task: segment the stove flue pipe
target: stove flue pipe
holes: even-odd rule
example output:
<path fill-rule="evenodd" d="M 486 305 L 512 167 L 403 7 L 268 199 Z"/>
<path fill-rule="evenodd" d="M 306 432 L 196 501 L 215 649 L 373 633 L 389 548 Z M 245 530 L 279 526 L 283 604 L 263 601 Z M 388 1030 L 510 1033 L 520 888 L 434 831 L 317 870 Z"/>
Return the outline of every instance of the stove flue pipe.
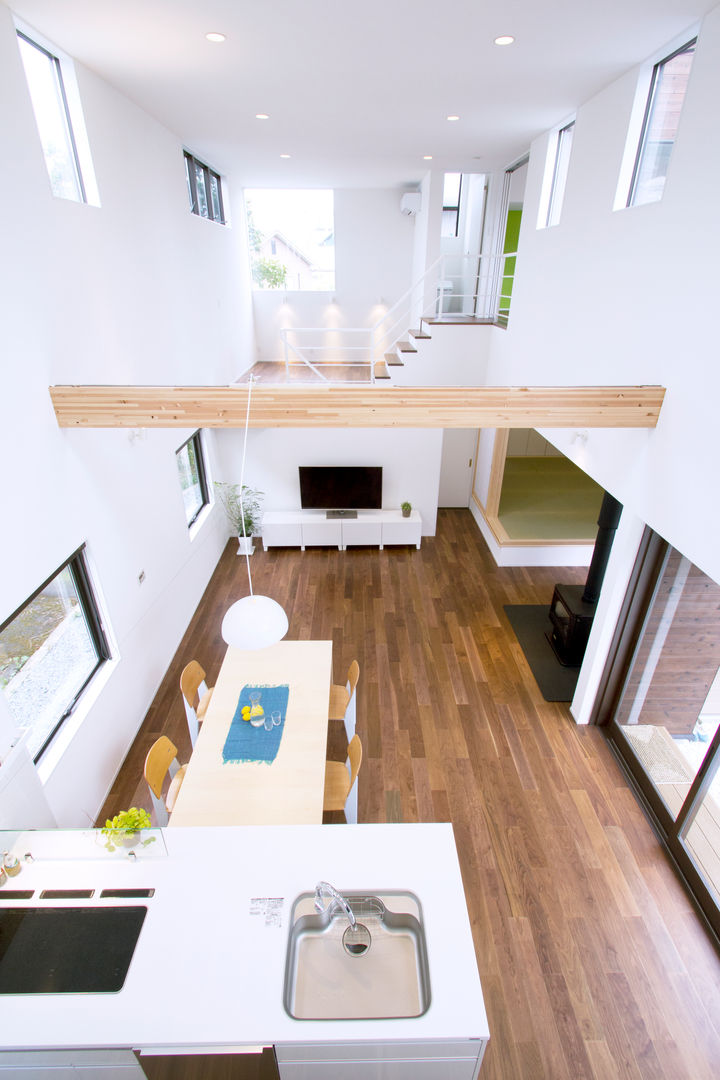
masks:
<path fill-rule="evenodd" d="M 623 507 L 613 496 L 605 491 L 598 518 L 598 531 L 591 561 L 582 598 L 582 602 L 594 604 L 598 600 L 615 534 L 618 526 Z"/>

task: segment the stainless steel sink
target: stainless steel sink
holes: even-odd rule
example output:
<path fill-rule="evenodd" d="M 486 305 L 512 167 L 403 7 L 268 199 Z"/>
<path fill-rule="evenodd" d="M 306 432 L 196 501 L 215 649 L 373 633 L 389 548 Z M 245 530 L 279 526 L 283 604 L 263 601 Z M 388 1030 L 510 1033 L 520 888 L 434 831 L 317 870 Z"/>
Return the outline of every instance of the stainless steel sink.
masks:
<path fill-rule="evenodd" d="M 316 913 L 313 893 L 302 893 L 293 904 L 287 951 L 283 1000 L 286 1011 L 294 1019 L 372 1019 L 417 1017 L 426 1012 L 430 1003 L 430 984 L 425 937 L 419 900 L 410 892 L 385 892 L 378 894 L 344 893 L 358 923 L 366 927 L 370 935 L 370 946 L 357 949 L 347 943 L 348 918 L 342 910 L 332 905 L 321 914 Z"/>

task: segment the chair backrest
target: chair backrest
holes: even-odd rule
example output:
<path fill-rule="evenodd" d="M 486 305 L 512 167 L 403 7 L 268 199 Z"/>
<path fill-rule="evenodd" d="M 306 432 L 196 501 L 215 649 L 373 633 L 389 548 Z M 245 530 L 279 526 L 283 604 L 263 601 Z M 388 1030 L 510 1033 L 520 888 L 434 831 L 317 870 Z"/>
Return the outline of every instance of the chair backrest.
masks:
<path fill-rule="evenodd" d="M 145 760 L 144 773 L 145 779 L 151 791 L 157 798 L 161 798 L 163 783 L 167 774 L 170 770 L 173 761 L 177 759 L 177 748 L 167 736 L 160 736 L 149 750 Z"/>
<path fill-rule="evenodd" d="M 180 678 L 180 685 L 181 691 L 187 703 L 193 710 L 197 710 L 200 698 L 201 688 L 205 682 L 206 674 L 202 667 L 196 660 L 192 660 L 184 668 Z"/>
<path fill-rule="evenodd" d="M 357 660 L 353 660 L 349 667 L 347 681 L 350 697 L 354 694 L 359 678 L 359 665 Z"/>
<path fill-rule="evenodd" d="M 361 766 L 363 753 L 361 740 L 357 734 L 355 734 L 348 745 L 348 757 L 350 764 L 350 785 L 348 791 L 351 790 L 357 778 Z"/>

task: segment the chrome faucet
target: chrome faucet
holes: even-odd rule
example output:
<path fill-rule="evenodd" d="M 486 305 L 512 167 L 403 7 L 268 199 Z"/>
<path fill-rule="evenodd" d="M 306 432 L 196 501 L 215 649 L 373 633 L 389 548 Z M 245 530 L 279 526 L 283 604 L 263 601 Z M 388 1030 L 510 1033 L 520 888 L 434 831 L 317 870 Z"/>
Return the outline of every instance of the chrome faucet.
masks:
<path fill-rule="evenodd" d="M 315 897 L 314 904 L 317 912 L 321 913 L 327 910 L 331 910 L 333 904 L 340 906 L 345 913 L 349 921 L 350 926 L 353 930 L 356 925 L 356 921 L 355 916 L 349 903 L 332 885 L 324 881 L 319 881 L 315 888 Z M 330 902 L 326 910 L 324 900 L 325 896 L 329 897 Z"/>

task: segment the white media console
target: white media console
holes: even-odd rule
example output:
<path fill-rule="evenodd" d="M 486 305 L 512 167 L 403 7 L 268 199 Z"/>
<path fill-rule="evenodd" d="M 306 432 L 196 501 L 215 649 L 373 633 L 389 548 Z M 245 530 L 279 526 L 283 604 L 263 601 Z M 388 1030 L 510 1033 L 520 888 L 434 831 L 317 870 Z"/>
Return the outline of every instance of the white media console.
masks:
<path fill-rule="evenodd" d="M 323 510 L 267 511 L 263 516 L 261 529 L 264 551 L 273 546 L 300 547 L 303 551 L 306 546 L 337 546 L 340 551 L 352 545 L 374 545 L 382 549 L 386 545 L 404 545 L 413 544 L 420 549 L 422 520 L 418 511 L 413 510 L 407 518 L 399 510 L 359 510 L 356 517 L 328 518 Z"/>

